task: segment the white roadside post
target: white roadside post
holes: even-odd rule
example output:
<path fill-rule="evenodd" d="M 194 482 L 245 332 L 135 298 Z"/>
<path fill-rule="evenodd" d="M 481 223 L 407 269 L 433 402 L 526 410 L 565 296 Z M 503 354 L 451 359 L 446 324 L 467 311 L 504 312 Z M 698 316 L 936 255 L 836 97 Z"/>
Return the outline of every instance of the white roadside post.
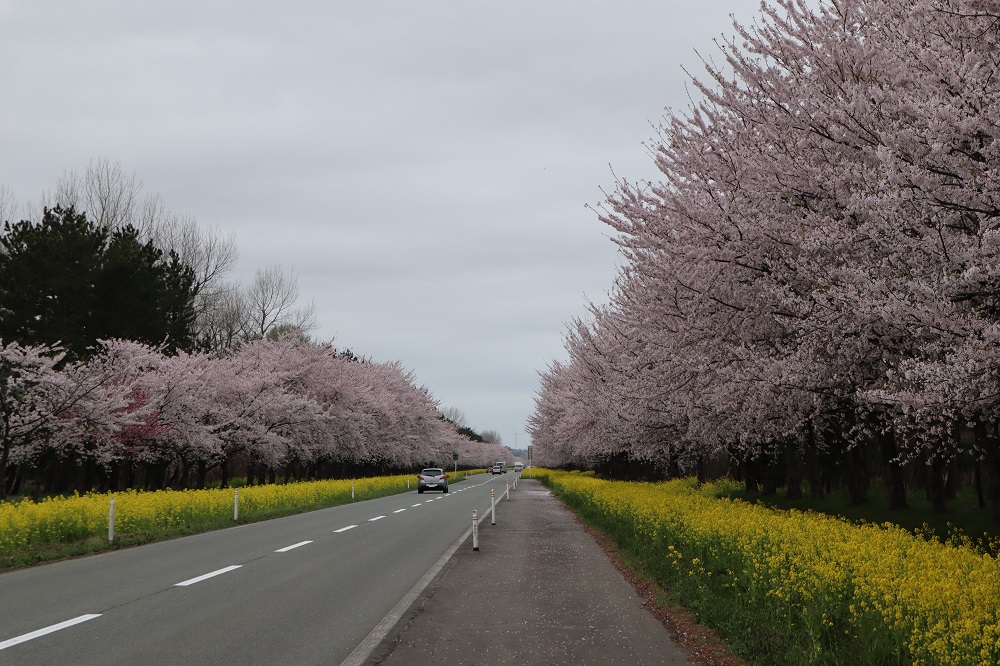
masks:
<path fill-rule="evenodd" d="M 510 481 L 506 480 L 506 498 L 509 502 L 510 496 Z"/>
<path fill-rule="evenodd" d="M 352 481 L 351 490 L 351 495 L 353 501 L 355 498 L 355 486 L 354 481 Z"/>
<path fill-rule="evenodd" d="M 238 521 L 239 503 L 239 488 L 234 489 L 234 522 Z"/>
<path fill-rule="evenodd" d="M 473 509 L 472 518 L 472 527 L 473 551 L 479 551 L 478 534 L 478 520 L 477 511 Z"/>
<path fill-rule="evenodd" d="M 113 543 L 114 537 L 115 506 L 115 498 L 111 496 L 110 501 L 109 516 L 108 541 Z"/>
<path fill-rule="evenodd" d="M 496 497 L 495 489 L 491 489 L 491 525 L 496 525 L 495 511 L 495 507 Z"/>

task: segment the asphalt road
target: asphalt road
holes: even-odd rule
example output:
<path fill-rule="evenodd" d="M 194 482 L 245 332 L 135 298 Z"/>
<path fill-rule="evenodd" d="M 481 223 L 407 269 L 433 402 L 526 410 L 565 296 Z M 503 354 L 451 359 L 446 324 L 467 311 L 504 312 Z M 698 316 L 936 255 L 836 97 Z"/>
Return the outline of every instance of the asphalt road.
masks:
<path fill-rule="evenodd" d="M 0 575 L 0 664 L 230 664 L 341 664 L 441 560 L 444 555 L 470 527 L 473 508 L 488 521 L 491 487 L 500 498 L 512 474 L 497 476 L 477 476 L 451 486 L 451 493 L 408 493 L 7 573 Z"/>

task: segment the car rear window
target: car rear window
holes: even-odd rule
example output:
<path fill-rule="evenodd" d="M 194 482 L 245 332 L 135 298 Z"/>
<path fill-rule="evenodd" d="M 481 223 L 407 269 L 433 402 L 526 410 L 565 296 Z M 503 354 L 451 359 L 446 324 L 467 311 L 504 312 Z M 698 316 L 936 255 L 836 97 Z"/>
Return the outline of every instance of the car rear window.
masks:
<path fill-rule="evenodd" d="M 421 474 L 427 476 L 440 476 L 443 474 L 443 470 L 440 468 L 429 468 L 422 470 Z"/>

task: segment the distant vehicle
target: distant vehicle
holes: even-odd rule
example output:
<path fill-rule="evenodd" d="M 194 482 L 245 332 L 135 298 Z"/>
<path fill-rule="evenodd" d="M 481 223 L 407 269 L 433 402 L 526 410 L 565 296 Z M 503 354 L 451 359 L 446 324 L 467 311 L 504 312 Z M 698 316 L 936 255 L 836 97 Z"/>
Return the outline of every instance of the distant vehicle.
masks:
<path fill-rule="evenodd" d="M 516 462 L 514 465 L 514 472 L 519 472 L 523 471 L 524 467 L 524 464 L 520 462 Z"/>
<path fill-rule="evenodd" d="M 495 464 L 495 468 L 497 465 L 500 469 L 500 473 L 506 473 L 507 471 L 507 467 L 506 462 L 502 461 L 497 461 Z"/>
<path fill-rule="evenodd" d="M 418 493 L 421 494 L 426 490 L 440 490 L 444 493 L 449 493 L 447 476 L 444 470 L 440 468 L 424 468 L 418 476 Z"/>
<path fill-rule="evenodd" d="M 504 473 L 503 465 L 497 464 L 490 469 L 491 474 L 500 474 Z"/>

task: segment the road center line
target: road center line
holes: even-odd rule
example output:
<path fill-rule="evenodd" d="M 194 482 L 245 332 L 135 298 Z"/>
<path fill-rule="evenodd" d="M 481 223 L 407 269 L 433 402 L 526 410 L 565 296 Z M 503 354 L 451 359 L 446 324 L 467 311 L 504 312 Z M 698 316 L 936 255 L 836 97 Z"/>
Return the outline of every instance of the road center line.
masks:
<path fill-rule="evenodd" d="M 334 533 L 340 533 L 357 527 L 358 525 L 354 524 L 356 525 L 351 525 L 335 530 L 334 529 Z"/>
<path fill-rule="evenodd" d="M 219 575 L 241 568 L 242 565 L 232 565 L 194 578 L 175 584 L 175 586 L 188 586 Z"/>
<path fill-rule="evenodd" d="M 398 513 L 402 512 L 406 510 L 406 508 L 403 508 L 401 509 L 396 510 L 392 513 Z"/>
<path fill-rule="evenodd" d="M 372 522 L 383 519 L 387 516 L 383 515 L 382 515 L 380 516 L 374 517 L 370 519 L 368 519 L 368 522 Z"/>
<path fill-rule="evenodd" d="M 296 548 L 312 543 L 314 541 L 307 540 L 288 546 L 279 549 L 273 552 L 280 553 L 287 552 Z"/>
<path fill-rule="evenodd" d="M 0 650 L 2 650 L 16 645 L 81 623 L 101 616 L 101 614 L 86 614 L 63 622 L 28 633 L 0 642 Z"/>
<path fill-rule="evenodd" d="M 418 503 L 419 504 L 413 504 L 411 508 L 415 507 L 419 507 L 422 505 Z"/>

